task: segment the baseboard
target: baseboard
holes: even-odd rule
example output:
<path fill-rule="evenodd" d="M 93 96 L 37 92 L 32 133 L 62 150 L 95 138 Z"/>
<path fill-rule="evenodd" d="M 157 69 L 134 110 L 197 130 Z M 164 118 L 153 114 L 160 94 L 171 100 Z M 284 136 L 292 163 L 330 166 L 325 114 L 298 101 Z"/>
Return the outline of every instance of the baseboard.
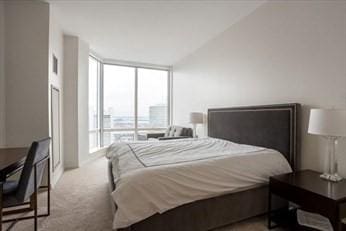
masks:
<path fill-rule="evenodd" d="M 106 155 L 107 147 L 99 149 L 98 150 L 88 154 L 86 159 L 82 161 L 79 167 L 80 167 L 90 162 Z"/>
<path fill-rule="evenodd" d="M 54 173 L 52 173 L 52 177 L 51 186 L 53 189 L 57 183 L 60 179 L 64 172 L 64 168 L 63 167 L 59 167 L 61 168 L 56 169 Z"/>
<path fill-rule="evenodd" d="M 86 159 L 82 161 L 78 164 L 78 166 L 65 165 L 64 171 L 70 170 L 74 169 L 79 168 L 97 159 L 106 155 L 107 147 L 105 147 L 97 150 L 91 153 L 88 153 Z"/>

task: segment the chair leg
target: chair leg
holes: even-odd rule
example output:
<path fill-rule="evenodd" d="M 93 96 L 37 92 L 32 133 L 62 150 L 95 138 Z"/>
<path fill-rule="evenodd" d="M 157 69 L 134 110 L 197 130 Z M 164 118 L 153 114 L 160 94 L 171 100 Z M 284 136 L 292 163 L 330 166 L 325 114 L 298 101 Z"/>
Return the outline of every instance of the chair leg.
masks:
<path fill-rule="evenodd" d="M 2 217 L 3 213 L 3 185 L 1 182 L 0 189 L 0 231 L 2 231 L 2 224 L 3 222 L 2 223 L 3 218 L 2 220 L 3 216 Z"/>
<path fill-rule="evenodd" d="M 34 195 L 31 195 L 29 199 L 30 209 L 34 210 L 35 205 L 34 204 Z"/>
<path fill-rule="evenodd" d="M 48 189 L 47 194 L 47 213 L 48 217 L 50 214 L 50 192 L 51 188 L 50 177 L 50 158 L 48 158 L 47 161 L 48 169 L 47 174 L 48 174 L 47 178 L 48 176 L 48 180 L 47 185 L 48 183 L 47 191 Z"/>
<path fill-rule="evenodd" d="M 37 166 L 35 163 L 34 170 L 34 192 L 33 196 L 34 202 L 34 230 L 37 231 L 37 218 L 38 220 L 37 213 L 37 187 L 38 189 L 37 184 Z"/>
<path fill-rule="evenodd" d="M 2 219 L 2 206 L 1 204 L 0 211 L 0 231 L 2 231 L 2 222 L 3 224 Z"/>
<path fill-rule="evenodd" d="M 34 213 L 34 230 L 37 231 L 38 214 L 37 209 L 38 208 L 37 201 L 37 192 L 33 193 L 35 194 L 35 198 Z"/>

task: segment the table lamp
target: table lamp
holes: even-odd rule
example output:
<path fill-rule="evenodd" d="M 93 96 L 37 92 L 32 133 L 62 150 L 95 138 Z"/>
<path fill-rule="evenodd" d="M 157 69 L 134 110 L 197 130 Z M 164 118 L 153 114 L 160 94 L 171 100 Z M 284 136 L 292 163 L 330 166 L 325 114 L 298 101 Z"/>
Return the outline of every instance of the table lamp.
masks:
<path fill-rule="evenodd" d="M 309 122 L 308 133 L 321 136 L 327 139 L 328 145 L 328 153 L 326 166 L 327 166 L 324 172 L 320 177 L 330 181 L 337 182 L 343 179 L 338 175 L 338 166 L 337 159 L 335 155 L 335 150 L 337 143 L 338 139 L 342 137 L 346 137 L 346 110 L 342 109 L 311 109 Z"/>
<path fill-rule="evenodd" d="M 196 138 L 197 138 L 196 131 L 197 124 L 203 124 L 203 113 L 197 112 L 191 112 L 190 115 L 190 123 L 193 124 L 193 137 Z"/>

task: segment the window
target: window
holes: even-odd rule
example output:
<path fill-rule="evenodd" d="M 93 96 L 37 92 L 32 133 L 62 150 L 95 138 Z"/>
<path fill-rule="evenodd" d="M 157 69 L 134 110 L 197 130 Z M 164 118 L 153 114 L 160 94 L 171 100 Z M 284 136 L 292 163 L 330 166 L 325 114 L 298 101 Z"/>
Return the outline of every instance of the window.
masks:
<path fill-rule="evenodd" d="M 168 120 L 168 110 L 167 106 L 168 96 L 167 88 L 168 80 L 168 75 L 167 71 L 156 70 L 139 68 L 138 71 L 138 128 L 165 128 L 168 123 L 167 118 Z"/>
<path fill-rule="evenodd" d="M 100 138 L 99 107 L 99 92 L 100 86 L 99 82 L 100 64 L 97 60 L 92 57 L 89 57 L 89 95 L 88 99 L 89 113 L 89 149 L 95 149 L 99 147 L 100 147 Z"/>
<path fill-rule="evenodd" d="M 169 122 L 168 109 L 168 80 L 169 76 L 167 71 L 141 68 L 138 68 L 138 98 L 137 102 L 138 108 L 138 139 L 145 137 L 147 132 L 163 131 L 167 126 Z"/>
<path fill-rule="evenodd" d="M 103 93 L 104 97 L 103 104 L 103 144 L 108 145 L 117 140 L 134 140 L 135 118 L 135 69 L 136 68 L 112 65 L 104 65 L 104 89 Z"/>
<path fill-rule="evenodd" d="M 110 64 L 103 64 L 91 57 L 90 59 L 89 74 L 89 129 L 90 149 L 97 147 L 107 146 L 115 141 L 120 141 L 143 140 L 146 134 L 150 132 L 160 132 L 165 130 L 169 123 L 170 119 L 170 108 L 169 97 L 170 93 L 169 82 L 169 75 L 170 73 L 168 69 L 160 69 Z"/>
<path fill-rule="evenodd" d="M 104 85 L 103 98 L 103 145 L 108 145 L 117 140 L 127 141 L 139 139 L 144 139 L 145 133 L 162 130 L 167 127 L 169 119 L 168 114 L 168 84 L 169 74 L 168 70 L 160 70 L 134 67 L 122 66 L 110 64 L 104 64 L 103 87 Z"/>

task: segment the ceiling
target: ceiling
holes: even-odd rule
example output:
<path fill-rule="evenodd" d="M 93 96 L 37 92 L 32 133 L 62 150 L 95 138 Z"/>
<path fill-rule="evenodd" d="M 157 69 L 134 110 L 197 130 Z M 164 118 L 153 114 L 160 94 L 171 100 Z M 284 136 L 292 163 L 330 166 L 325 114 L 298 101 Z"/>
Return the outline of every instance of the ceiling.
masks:
<path fill-rule="evenodd" d="M 76 1 L 48 0 L 51 4 L 54 15 L 61 25 L 65 33 L 78 36 L 83 40 L 89 43 L 91 50 L 102 58 L 164 65 L 172 65 L 191 53 L 241 19 L 259 7 L 265 1 L 234 1 L 171 1 L 167 0 L 155 1 L 94 1 L 90 0 Z"/>

